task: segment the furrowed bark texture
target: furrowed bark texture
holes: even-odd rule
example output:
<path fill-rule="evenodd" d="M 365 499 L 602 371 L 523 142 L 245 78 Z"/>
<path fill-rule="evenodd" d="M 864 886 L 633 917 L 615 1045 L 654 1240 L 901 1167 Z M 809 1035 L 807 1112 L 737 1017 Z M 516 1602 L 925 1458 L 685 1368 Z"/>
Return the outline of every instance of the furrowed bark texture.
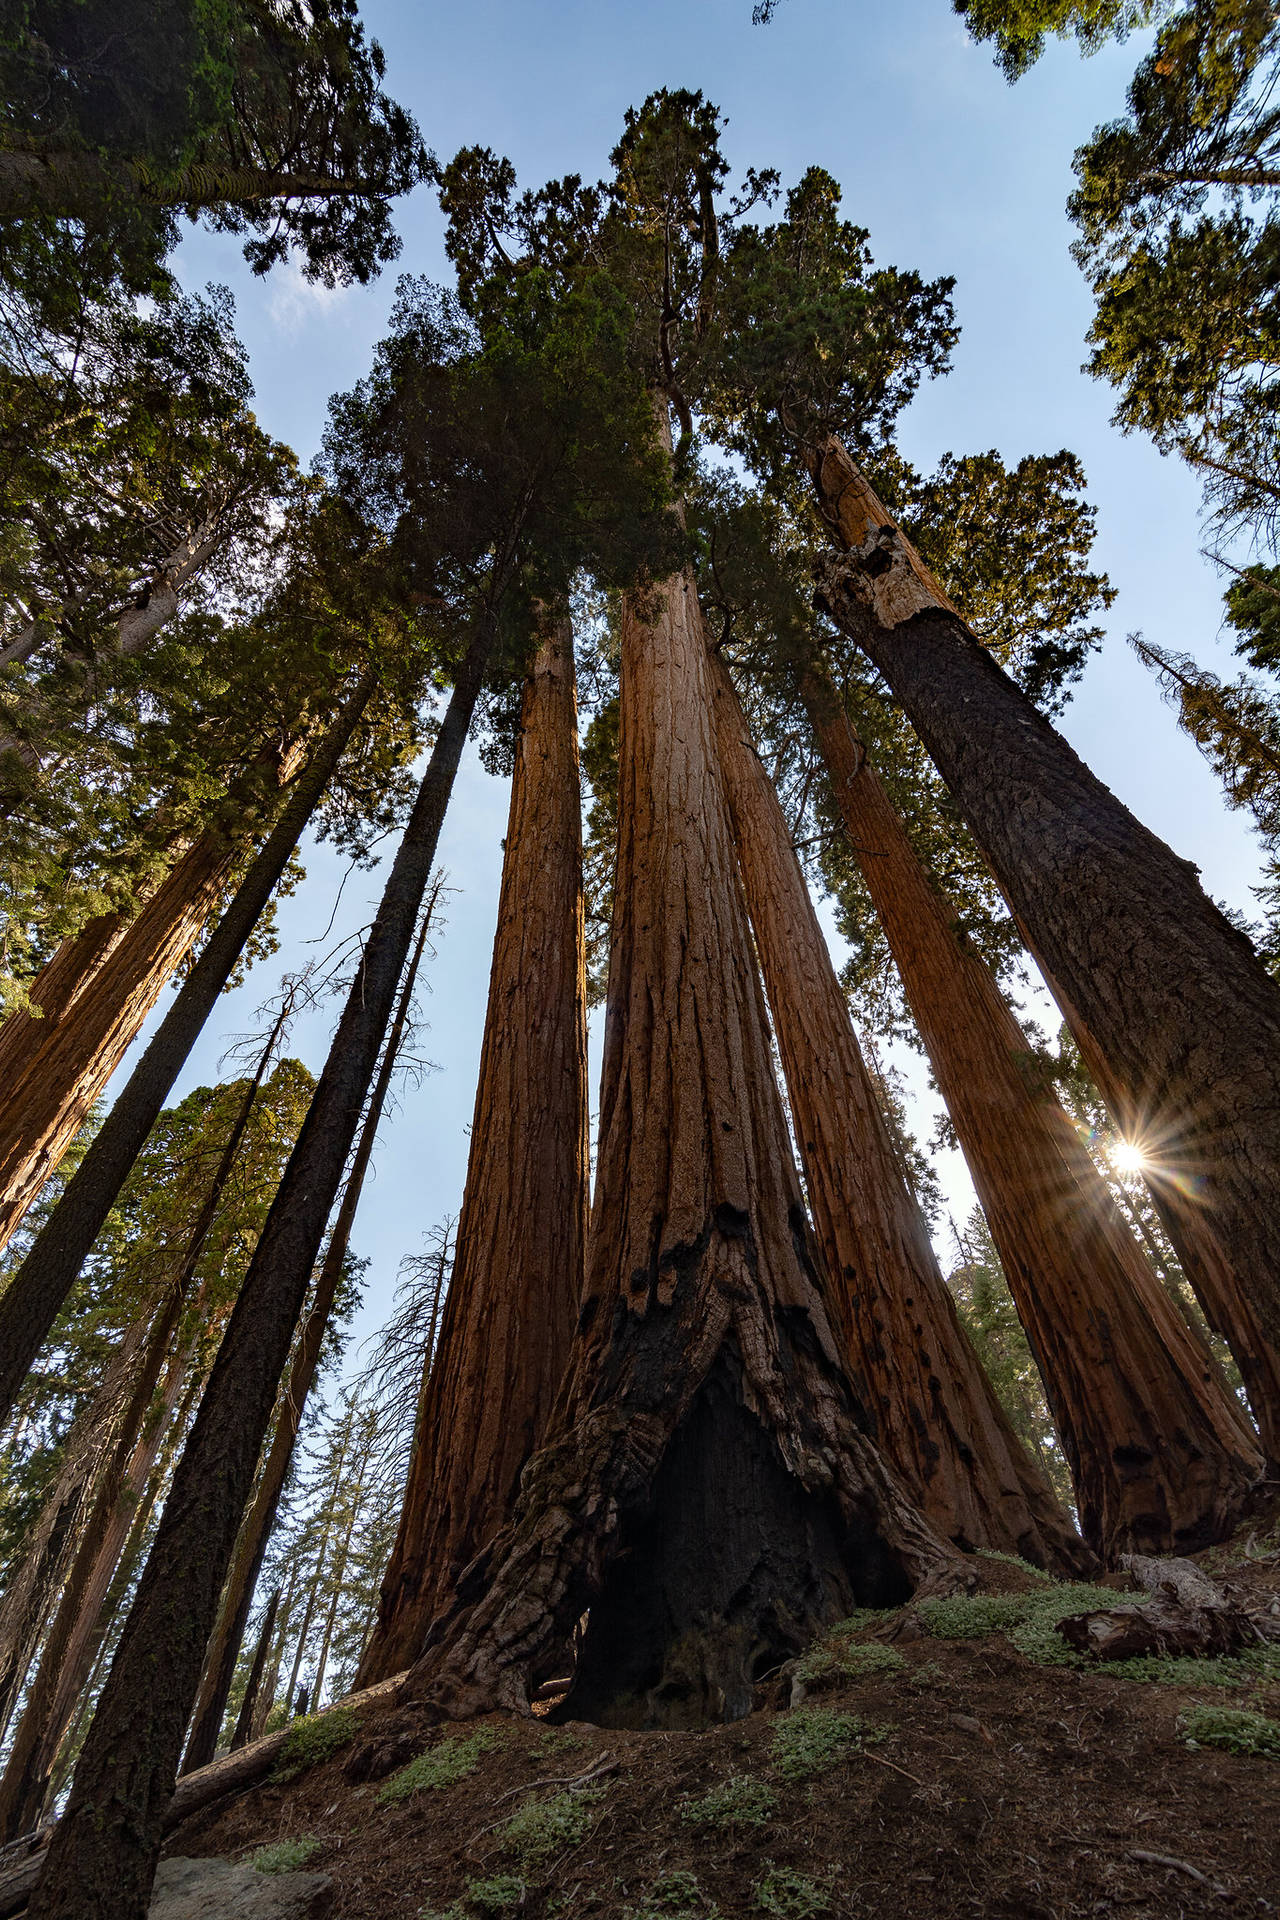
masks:
<path fill-rule="evenodd" d="M 74 1912 L 85 1920 L 144 1920 L 182 1744 L 199 1684 L 203 1656 L 281 1378 L 328 1217 L 363 1110 L 434 861 L 439 832 L 492 646 L 493 620 L 488 617 L 474 632 L 436 741 L 323 1073 L 255 1250 L 169 1497 L 30 1910 L 33 1920 Z"/>
<path fill-rule="evenodd" d="M 566 619 L 542 640 L 524 691 L 469 1163 L 453 1268 L 435 1360 L 424 1383 L 417 1437 L 397 1539 L 382 1586 L 377 1625 L 361 1666 L 360 1684 L 369 1684 L 413 1663 L 436 1611 L 450 1598 L 459 1573 L 510 1516 L 521 1470 L 542 1437 L 568 1355 L 583 1286 L 588 1200 L 588 1109 L 581 817 L 572 628 Z"/>
<path fill-rule="evenodd" d="M 1228 1256 L 1218 1237 L 1213 1216 L 1202 1205 L 1195 1186 L 1165 1168 L 1160 1143 L 1144 1132 L 1145 1117 L 1131 1107 L 1089 1030 L 1059 985 L 1046 973 L 1046 978 L 1093 1078 L 1125 1137 L 1148 1149 L 1151 1157 L 1143 1175 L 1166 1233 L 1210 1327 L 1224 1340 L 1241 1374 L 1270 1468 L 1280 1470 L 1280 1344 L 1267 1336 L 1253 1301 L 1235 1284 Z"/>
<path fill-rule="evenodd" d="M 431 907 L 426 913 L 405 980 L 312 1300 L 294 1348 L 283 1399 L 254 1495 L 241 1528 L 215 1626 L 210 1638 L 182 1769 L 184 1774 L 210 1762 L 215 1752 L 253 1595 L 293 1455 L 306 1401 L 313 1383 L 350 1242 L 350 1238 L 398 1054 L 411 1013 L 414 989 L 431 922 Z"/>
<path fill-rule="evenodd" d="M 0 1416 L 7 1410 L 54 1322 L 208 1016 L 231 975 L 374 690 L 376 678 L 366 671 L 298 778 L 282 812 L 91 1145 L 44 1228 L 0 1301 Z"/>
<path fill-rule="evenodd" d="M 1094 1561 L 1044 1477 L 1013 1432 L 959 1320 L 932 1248 L 924 1219 L 900 1172 L 777 794 L 752 744 L 740 702 L 722 660 L 711 654 L 718 745 L 741 873 L 785 1077 L 817 1236 L 829 1278 L 828 1303 L 852 1382 L 871 1419 L 875 1442 L 937 1530 L 964 1548 L 1009 1551 L 1056 1570 L 1084 1570 Z"/>
<path fill-rule="evenodd" d="M 43 1022 L 61 1017 L 123 936 L 127 924 L 119 914 L 96 915 L 77 935 L 64 940 L 28 989 L 32 1003 L 41 1010 L 39 1016 L 12 1012 L 0 1027 L 0 1082 L 12 1085 L 48 1031 Z"/>
<path fill-rule="evenodd" d="M 707 662 L 693 583 L 686 576 L 658 587 L 653 625 L 632 597 L 623 607 L 619 841 L 597 1172 L 584 1305 L 553 1437 L 526 1467 L 515 1517 L 461 1578 L 456 1612 L 436 1623 L 410 1686 L 442 1713 L 460 1717 L 488 1706 L 527 1710 L 530 1682 L 591 1608 L 569 1709 L 577 1715 L 636 1724 L 690 1724 L 749 1711 L 753 1677 L 857 1600 L 889 1605 L 958 1561 L 890 1476 L 863 1430 L 863 1417 L 843 1373 L 814 1274 L 809 1237 L 776 1083 L 715 753 Z"/>
<path fill-rule="evenodd" d="M 6 1243 L 67 1148 L 158 999 L 167 980 L 195 943 L 237 851 L 220 832 L 209 830 L 200 835 L 145 904 L 110 953 L 60 1015 L 41 1021 L 37 1044 L 8 1088 L 0 1123 L 0 1248 Z"/>
<path fill-rule="evenodd" d="M 1139 823 L 1086 767 L 943 601 L 881 506 L 834 439 L 812 455 L 814 489 L 847 561 L 831 565 L 824 590 L 836 614 L 851 603 L 861 614 L 854 637 L 885 678 L 932 756 L 996 874 L 1029 944 L 1075 1008 L 1165 1168 L 1197 1196 L 1238 1288 L 1247 1296 L 1267 1336 L 1280 1341 L 1280 992 L 1248 942 L 1203 893 L 1193 868 Z"/>

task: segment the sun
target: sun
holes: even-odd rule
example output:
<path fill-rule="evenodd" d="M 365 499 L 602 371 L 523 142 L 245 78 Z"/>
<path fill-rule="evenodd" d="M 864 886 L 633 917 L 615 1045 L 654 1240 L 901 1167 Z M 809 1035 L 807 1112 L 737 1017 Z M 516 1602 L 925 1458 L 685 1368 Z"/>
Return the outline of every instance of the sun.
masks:
<path fill-rule="evenodd" d="M 1143 1172 L 1147 1164 L 1147 1157 L 1140 1147 L 1130 1141 L 1121 1140 L 1111 1150 L 1110 1157 L 1115 1168 L 1122 1174 L 1135 1174 Z"/>

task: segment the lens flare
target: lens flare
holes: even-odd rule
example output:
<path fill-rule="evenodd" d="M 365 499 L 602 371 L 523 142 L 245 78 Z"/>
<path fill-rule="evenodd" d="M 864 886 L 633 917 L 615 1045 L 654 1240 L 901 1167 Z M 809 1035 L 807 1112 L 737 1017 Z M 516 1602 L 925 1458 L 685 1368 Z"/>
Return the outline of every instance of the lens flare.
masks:
<path fill-rule="evenodd" d="M 1130 1141 L 1121 1140 L 1112 1148 L 1110 1157 L 1115 1168 L 1122 1174 L 1137 1174 L 1142 1172 L 1147 1164 L 1147 1156 L 1139 1146 Z"/>

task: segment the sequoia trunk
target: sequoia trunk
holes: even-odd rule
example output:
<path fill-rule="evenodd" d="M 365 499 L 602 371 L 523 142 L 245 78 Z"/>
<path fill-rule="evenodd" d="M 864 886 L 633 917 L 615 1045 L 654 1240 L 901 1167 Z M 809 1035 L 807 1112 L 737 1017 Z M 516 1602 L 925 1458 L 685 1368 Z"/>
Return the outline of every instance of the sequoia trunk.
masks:
<path fill-rule="evenodd" d="M 884 789 L 857 742 L 829 681 L 812 668 L 802 675 L 802 689 L 849 837 L 879 915 L 1036 1357 L 1075 1481 L 1082 1531 L 1101 1553 L 1188 1551 L 1227 1535 L 1262 1467 L 1255 1442 L 1204 1344 L 1195 1341 L 1138 1247 L 1065 1112 L 1030 1072 L 1030 1046 L 986 966 L 961 943 L 947 905 L 931 884 Z"/>
<path fill-rule="evenodd" d="M 1252 1298 L 1235 1284 L 1227 1255 L 1196 1186 L 1166 1167 L 1161 1142 L 1146 1131 L 1145 1115 L 1134 1110 L 1115 1080 L 1091 1033 L 1055 981 L 1046 976 L 1093 1078 L 1126 1139 L 1134 1141 L 1145 1151 L 1144 1178 L 1166 1233 L 1210 1327 L 1223 1339 L 1238 1367 L 1263 1444 L 1263 1450 L 1273 1470 L 1280 1467 L 1280 1344 L 1266 1335 Z"/>
<path fill-rule="evenodd" d="M 44 1228 L 0 1300 L 0 1416 L 9 1406 L 64 1302 L 216 1000 L 224 988 L 371 698 L 376 682 L 371 670 L 362 677 L 299 777 L 282 812 L 99 1131 Z"/>
<path fill-rule="evenodd" d="M 456 1612 L 437 1621 L 409 1687 L 451 1715 L 504 1706 L 527 1710 L 530 1683 L 590 1608 L 567 1713 L 627 1724 L 687 1725 L 749 1712 L 754 1680 L 856 1602 L 890 1606 L 957 1561 L 880 1462 L 844 1373 L 822 1300 L 776 1081 L 715 754 L 707 657 L 692 579 L 680 576 L 623 605 L 619 777 L 619 840 L 596 1184 L 584 1305 L 552 1437 L 527 1465 L 514 1518 L 461 1577 Z"/>
<path fill-rule="evenodd" d="M 474 630 L 321 1077 L 254 1253 L 184 1453 L 76 1771 L 71 1793 L 29 1910 L 33 1920 L 47 1920 L 73 1909 L 87 1920 L 144 1920 L 158 1857 L 163 1821 L 231 1554 L 327 1220 L 361 1116 L 433 864 L 441 824 L 492 648 L 496 617 L 488 611 Z"/>
<path fill-rule="evenodd" d="M 361 1666 L 360 1686 L 410 1666 L 460 1571 L 510 1516 L 521 1470 L 539 1443 L 566 1363 L 582 1290 L 588 1201 L 588 1110 L 581 816 L 572 628 L 566 619 L 543 638 L 524 691 L 467 1179 L 440 1339 L 423 1388 L 414 1452 L 396 1544 L 383 1582 L 377 1626 Z"/>
<path fill-rule="evenodd" d="M 810 457 L 814 486 L 835 538 L 847 553 L 827 566 L 823 591 L 837 619 L 853 610 L 852 635 L 885 678 L 934 760 L 992 867 L 1030 946 L 1075 1008 L 1143 1135 L 1156 1139 L 1166 1172 L 1195 1190 L 1227 1269 L 1271 1340 L 1280 1340 L 1280 991 L 1245 938 L 1204 894 L 1192 868 L 1138 822 L 1089 770 L 964 626 L 837 441 L 829 440 Z"/>
<path fill-rule="evenodd" d="M 723 662 L 711 655 L 719 749 L 742 879 L 772 1015 L 817 1236 L 830 1282 L 828 1302 L 852 1381 L 871 1420 L 875 1441 L 936 1528 L 962 1547 L 1003 1550 L 1059 1570 L 1082 1570 L 1092 1559 L 1047 1482 L 1012 1430 L 958 1319 L 918 1205 L 902 1178 L 777 794 L 753 747 L 741 705 Z"/>
<path fill-rule="evenodd" d="M 8 1084 L 0 1124 L 0 1248 L 6 1243 L 84 1121 L 160 995 L 166 981 L 194 945 L 235 858 L 235 848 L 219 831 L 207 830 L 194 841 L 63 1012 L 40 1023 L 40 1032 L 21 1069 Z"/>

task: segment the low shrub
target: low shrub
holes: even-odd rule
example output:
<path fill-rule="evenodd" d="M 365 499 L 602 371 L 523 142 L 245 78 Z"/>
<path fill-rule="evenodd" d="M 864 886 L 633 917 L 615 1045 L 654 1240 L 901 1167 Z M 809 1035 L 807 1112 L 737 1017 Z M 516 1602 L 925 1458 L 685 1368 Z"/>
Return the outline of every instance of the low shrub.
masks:
<path fill-rule="evenodd" d="M 501 1843 L 528 1864 L 533 1865 L 580 1843 L 592 1828 L 595 1806 L 605 1797 L 603 1789 L 596 1788 L 575 1792 L 563 1791 L 545 1798 L 525 1800 L 500 1830 Z"/>
<path fill-rule="evenodd" d="M 907 1663 L 903 1655 L 895 1649 L 877 1642 L 860 1642 L 838 1638 L 836 1630 L 816 1643 L 802 1658 L 796 1668 L 797 1678 L 809 1683 L 824 1679 L 855 1681 L 880 1677 L 905 1670 Z"/>
<path fill-rule="evenodd" d="M 660 1877 L 642 1898 L 640 1905 L 623 1909 L 623 1920 L 719 1920 L 720 1910 L 712 1899 L 704 1894 L 695 1875 L 682 1871 L 673 1871 Z"/>
<path fill-rule="evenodd" d="M 1189 1748 L 1212 1747 L 1237 1753 L 1280 1760 L 1280 1721 L 1255 1711 L 1206 1705 L 1192 1708 L 1179 1717 L 1179 1732 Z"/>
<path fill-rule="evenodd" d="M 288 1782 L 313 1766 L 328 1759 L 354 1738 L 359 1726 L 358 1716 L 352 1709 L 334 1708 L 324 1713 L 299 1717 L 290 1723 L 278 1761 L 271 1777 L 277 1783 Z"/>
<path fill-rule="evenodd" d="M 830 1890 L 819 1882 L 792 1869 L 774 1866 L 755 1884 L 753 1905 L 755 1910 L 779 1920 L 816 1920 L 832 1911 L 834 1903 Z"/>
<path fill-rule="evenodd" d="M 246 1864 L 261 1873 L 276 1874 L 296 1871 L 304 1867 L 321 1846 L 320 1839 L 302 1836 L 294 1839 L 285 1839 L 259 1847 L 248 1858 Z"/>
<path fill-rule="evenodd" d="M 858 1716 L 820 1708 L 799 1708 L 775 1723 L 772 1732 L 772 1765 L 781 1777 L 789 1781 L 800 1781 L 828 1772 L 862 1748 L 884 1738 L 889 1729 L 868 1724 Z"/>
<path fill-rule="evenodd" d="M 381 1805 L 396 1804 L 420 1792 L 446 1788 L 476 1772 L 481 1755 L 496 1743 L 497 1735 L 492 1729 L 480 1728 L 469 1736 L 450 1736 L 430 1747 L 392 1775 L 379 1790 L 376 1801 Z"/>
<path fill-rule="evenodd" d="M 681 1819 L 692 1825 L 727 1829 L 737 1827 L 763 1827 L 773 1817 L 777 1803 L 776 1794 L 766 1783 L 742 1776 L 732 1776 L 703 1796 L 686 1801 L 681 1808 Z"/>

